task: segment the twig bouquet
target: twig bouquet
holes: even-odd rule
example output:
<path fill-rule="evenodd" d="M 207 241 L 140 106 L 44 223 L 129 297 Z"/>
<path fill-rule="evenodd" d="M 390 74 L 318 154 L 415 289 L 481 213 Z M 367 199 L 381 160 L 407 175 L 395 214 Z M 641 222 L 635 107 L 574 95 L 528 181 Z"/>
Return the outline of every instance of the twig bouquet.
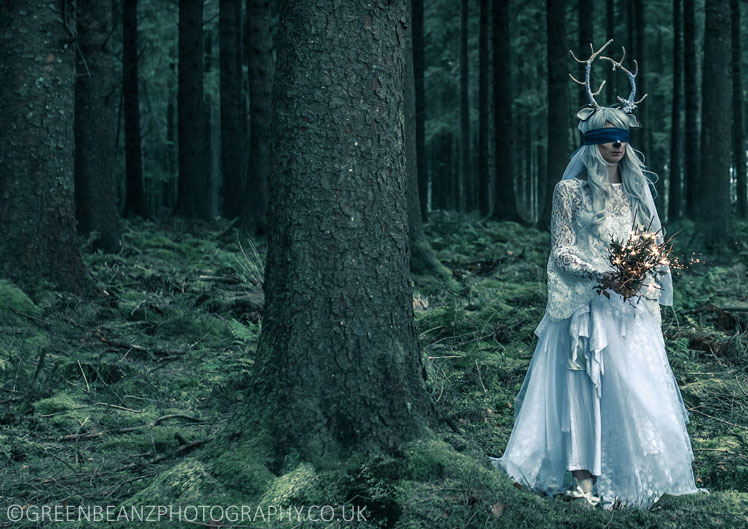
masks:
<path fill-rule="evenodd" d="M 660 289 L 656 282 L 656 278 L 662 265 L 677 266 L 677 262 L 671 262 L 670 257 L 673 235 L 666 241 L 658 243 L 657 237 L 661 229 L 656 232 L 649 232 L 652 220 L 646 230 L 642 227 L 632 228 L 628 240 L 611 240 L 608 247 L 608 259 L 613 269 L 605 274 L 598 284 L 594 287 L 598 294 L 602 294 L 610 298 L 609 289 L 623 296 L 624 302 L 634 297 L 650 299 L 657 299 L 646 296 L 653 294 L 656 289 Z M 647 278 L 652 279 L 644 293 L 640 294 L 640 289 Z"/>

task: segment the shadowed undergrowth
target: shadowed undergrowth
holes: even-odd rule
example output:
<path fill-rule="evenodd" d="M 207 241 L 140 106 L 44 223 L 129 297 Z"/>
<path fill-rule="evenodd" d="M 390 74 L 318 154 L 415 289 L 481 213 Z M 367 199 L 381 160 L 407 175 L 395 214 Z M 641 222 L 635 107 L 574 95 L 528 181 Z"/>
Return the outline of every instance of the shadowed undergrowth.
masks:
<path fill-rule="evenodd" d="M 3 501 L 0 527 L 23 527 L 5 519 L 5 506 L 54 504 L 135 506 L 144 504 L 245 505 L 330 505 L 340 508 L 366 507 L 367 523 L 343 525 L 366 527 L 737 527 L 748 524 L 748 287 L 748 250 L 719 266 L 709 260 L 675 274 L 675 310 L 663 310 L 663 324 L 670 361 L 691 415 L 688 427 L 696 456 L 694 471 L 698 483 L 713 494 L 664 498 L 649 511 L 595 511 L 532 494 L 489 466 L 487 456 L 502 453 L 513 425 L 513 400 L 524 378 L 536 341 L 533 332 L 545 312 L 545 269 L 550 235 L 515 223 L 488 222 L 442 215 L 425 227 L 435 252 L 460 284 L 460 291 L 445 290 L 443 281 L 414 276 L 414 306 L 429 390 L 438 410 L 455 428 L 406 444 L 398 454 L 358 454 L 329 471 L 301 462 L 279 477 L 264 466 L 269 441 L 258 431 L 234 441 L 219 434 L 246 397 L 246 375 L 251 372 L 260 323 L 264 242 L 220 236 L 225 224 L 191 226 L 175 221 L 158 226 L 146 221 L 126 224 L 124 250 L 118 255 L 84 252 L 88 266 L 104 296 L 92 302 L 42 288 L 32 299 L 9 283 L 0 281 L 0 495 Z M 254 527 L 300 527 L 300 522 L 256 519 L 235 525 Z M 682 230 L 676 242 L 685 241 L 692 226 L 687 222 L 670 230 Z M 748 240 L 748 223 L 737 224 L 743 240 Z M 54 524 L 26 522 L 29 527 Z"/>

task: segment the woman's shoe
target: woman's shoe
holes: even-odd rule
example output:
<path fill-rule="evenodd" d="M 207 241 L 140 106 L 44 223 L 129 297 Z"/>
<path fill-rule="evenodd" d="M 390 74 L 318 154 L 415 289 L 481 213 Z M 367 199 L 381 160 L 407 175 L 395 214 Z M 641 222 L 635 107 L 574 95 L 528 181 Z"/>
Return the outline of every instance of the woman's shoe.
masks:
<path fill-rule="evenodd" d="M 592 478 L 587 478 L 580 480 L 574 479 L 575 483 L 573 488 L 565 492 L 565 496 L 573 500 L 583 501 L 592 506 L 597 506 L 601 501 L 600 497 L 596 495 L 592 492 L 594 484 Z"/>

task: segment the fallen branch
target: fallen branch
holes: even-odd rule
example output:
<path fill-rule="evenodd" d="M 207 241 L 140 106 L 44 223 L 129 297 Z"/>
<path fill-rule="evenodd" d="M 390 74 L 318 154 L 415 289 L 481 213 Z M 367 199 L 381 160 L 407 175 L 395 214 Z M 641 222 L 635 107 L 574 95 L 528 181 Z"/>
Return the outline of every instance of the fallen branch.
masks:
<path fill-rule="evenodd" d="M 133 432 L 145 428 L 155 426 L 166 420 L 174 418 L 182 418 L 197 423 L 206 424 L 199 418 L 190 416 L 183 414 L 170 414 L 159 417 L 150 423 L 131 427 L 125 427 L 112 430 L 104 430 L 97 432 L 78 434 L 71 434 L 58 437 L 55 441 L 63 442 L 94 439 L 102 436 L 106 434 L 124 434 Z M 112 407 L 121 408 L 117 406 L 111 405 Z"/>

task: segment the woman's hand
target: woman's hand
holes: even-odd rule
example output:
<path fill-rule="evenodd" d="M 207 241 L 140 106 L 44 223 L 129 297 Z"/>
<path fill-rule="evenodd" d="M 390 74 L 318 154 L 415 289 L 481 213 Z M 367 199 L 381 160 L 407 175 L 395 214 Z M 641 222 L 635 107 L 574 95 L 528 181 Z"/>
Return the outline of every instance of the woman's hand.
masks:
<path fill-rule="evenodd" d="M 619 290 L 622 284 L 619 280 L 613 278 L 614 273 L 610 272 L 605 272 L 601 278 L 603 285 L 607 286 L 616 291 Z"/>

